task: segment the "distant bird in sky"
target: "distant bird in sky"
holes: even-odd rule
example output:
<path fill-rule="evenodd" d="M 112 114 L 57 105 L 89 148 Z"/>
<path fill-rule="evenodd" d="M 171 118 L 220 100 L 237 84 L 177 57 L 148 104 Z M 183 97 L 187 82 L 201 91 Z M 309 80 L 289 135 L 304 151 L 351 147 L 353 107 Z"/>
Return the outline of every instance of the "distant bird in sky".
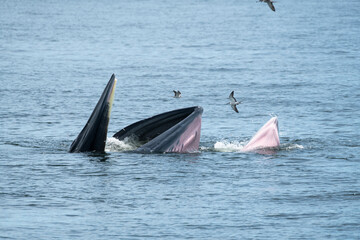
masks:
<path fill-rule="evenodd" d="M 240 104 L 242 102 L 238 102 L 235 98 L 234 95 L 234 91 L 232 91 L 229 96 L 230 101 L 229 103 L 234 111 L 238 113 L 239 113 L 238 109 L 237 109 L 236 105 Z"/>
<path fill-rule="evenodd" d="M 273 4 L 275 2 L 271 0 L 259 0 L 259 2 L 263 2 L 267 3 L 271 10 L 274 11 L 275 11 L 275 8 Z"/>
<path fill-rule="evenodd" d="M 178 89 L 177 91 L 173 90 L 174 94 L 174 98 L 180 98 L 181 97 L 181 93 Z"/>

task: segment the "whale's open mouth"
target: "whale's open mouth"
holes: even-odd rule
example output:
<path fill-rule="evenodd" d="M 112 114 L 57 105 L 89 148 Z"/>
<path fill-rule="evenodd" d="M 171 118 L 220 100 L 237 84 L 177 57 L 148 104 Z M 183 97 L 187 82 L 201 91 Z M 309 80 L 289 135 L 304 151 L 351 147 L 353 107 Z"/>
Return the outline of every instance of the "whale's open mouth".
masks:
<path fill-rule="evenodd" d="M 201 127 L 201 118 L 203 109 L 197 106 L 166 112 L 134 123 L 124 128 L 115 134 L 114 138 L 121 140 L 128 138 L 135 139 L 138 143 L 138 148 L 134 151 L 141 152 L 191 152 L 198 151 L 199 147 Z M 73 142 L 70 148 L 69 152 L 105 152 L 105 147 L 110 116 L 116 83 L 115 75 L 113 74 L 110 79 L 90 117 L 83 129 Z"/>

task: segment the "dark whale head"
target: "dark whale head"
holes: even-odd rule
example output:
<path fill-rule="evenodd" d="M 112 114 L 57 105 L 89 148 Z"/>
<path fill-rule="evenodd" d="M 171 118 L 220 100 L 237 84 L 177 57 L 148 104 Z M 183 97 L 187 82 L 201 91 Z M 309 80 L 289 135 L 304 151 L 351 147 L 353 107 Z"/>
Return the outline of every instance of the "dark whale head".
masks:
<path fill-rule="evenodd" d="M 113 137 L 122 140 L 128 137 L 134 137 L 142 145 L 134 151 L 139 152 L 147 153 L 158 152 L 175 152 L 182 153 L 198 151 L 201 131 L 201 117 L 204 110 L 200 107 L 196 106 L 187 108 L 170 111 L 139 121 L 128 126 L 116 133 Z"/>
<path fill-rule="evenodd" d="M 101 96 L 89 119 L 84 127 L 72 144 L 69 151 L 72 152 L 104 152 L 107 135 L 108 127 L 112 104 L 114 96 L 116 81 L 115 75 L 113 74 L 110 79 Z"/>

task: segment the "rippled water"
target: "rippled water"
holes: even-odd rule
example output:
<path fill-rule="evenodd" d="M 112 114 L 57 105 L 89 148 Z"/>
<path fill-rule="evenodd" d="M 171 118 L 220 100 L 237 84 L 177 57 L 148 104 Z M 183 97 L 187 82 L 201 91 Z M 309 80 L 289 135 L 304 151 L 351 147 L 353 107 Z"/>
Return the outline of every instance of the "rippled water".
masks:
<path fill-rule="evenodd" d="M 360 54 L 360 1 L 277 1 L 275 14 L 263 3 L 252 1 L 47 1 L 18 1 L 1 1 L 0 19 L 0 239 L 234 239 L 360 239 L 360 133 Z M 165 111 L 197 105 L 204 107 L 199 153 L 192 154 L 138 154 L 127 152 L 133 147 L 110 138 L 113 134 L 131 123 Z M 69 146 L 85 124 L 112 72 L 116 74 L 118 81 L 110 124 L 106 154 L 68 154 Z M 273 154 L 241 153 L 241 148 L 262 125 L 275 115 L 279 118 L 281 148 Z M 237 114 L 226 104 L 231 90 L 242 103 Z M 182 99 L 172 99 L 173 89 L 182 91 Z"/>

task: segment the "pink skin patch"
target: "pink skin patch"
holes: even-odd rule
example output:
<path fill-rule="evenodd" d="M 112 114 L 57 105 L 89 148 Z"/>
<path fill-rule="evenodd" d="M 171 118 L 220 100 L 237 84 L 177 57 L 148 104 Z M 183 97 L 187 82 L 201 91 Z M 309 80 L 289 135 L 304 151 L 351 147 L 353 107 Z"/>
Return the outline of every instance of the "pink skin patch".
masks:
<path fill-rule="evenodd" d="M 280 144 L 278 125 L 278 121 L 277 117 L 273 117 L 255 134 L 249 142 L 241 151 L 245 152 L 269 148 L 277 148 L 281 145 Z"/>
<path fill-rule="evenodd" d="M 201 126 L 201 115 L 197 117 L 196 117 L 188 127 L 181 135 L 176 143 L 169 148 L 167 152 L 187 153 L 194 152 L 198 151 L 199 147 L 200 138 Z"/>

